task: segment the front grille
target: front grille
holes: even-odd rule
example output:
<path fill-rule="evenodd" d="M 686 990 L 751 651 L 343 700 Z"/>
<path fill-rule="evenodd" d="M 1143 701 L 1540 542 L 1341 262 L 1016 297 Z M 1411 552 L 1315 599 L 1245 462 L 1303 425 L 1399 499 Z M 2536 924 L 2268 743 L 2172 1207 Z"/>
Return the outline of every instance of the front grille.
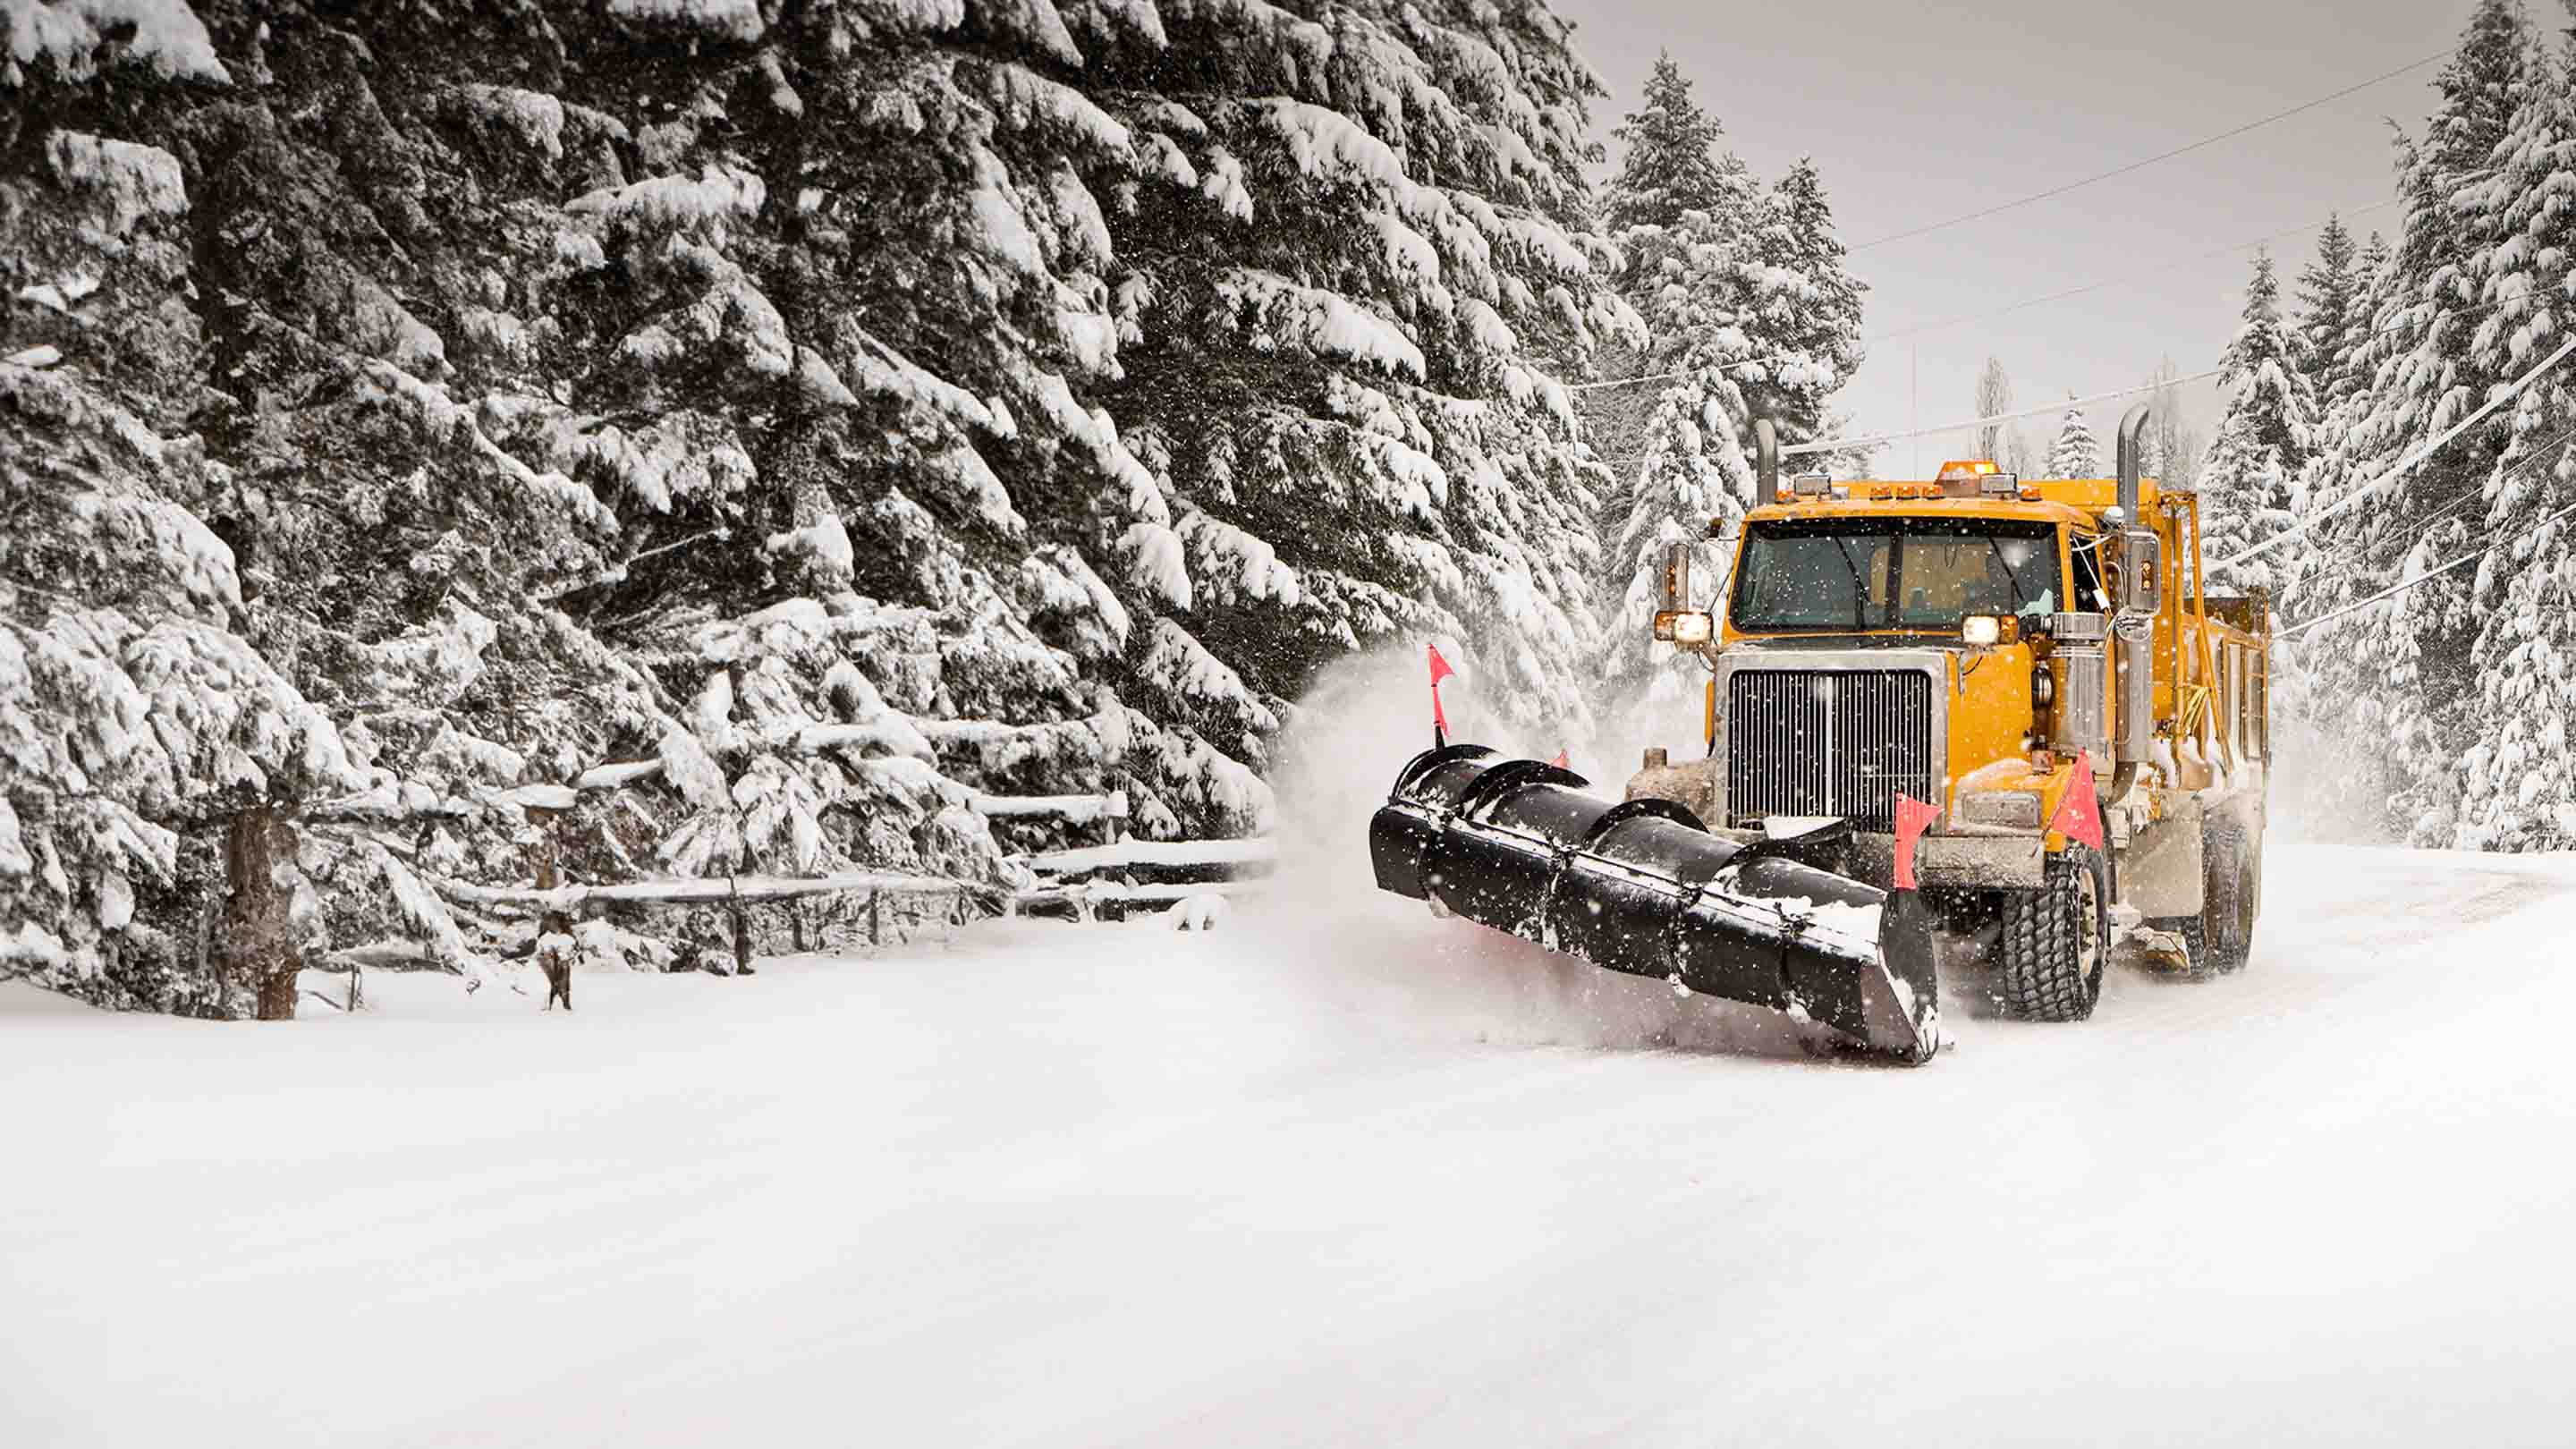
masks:
<path fill-rule="evenodd" d="M 1728 819 L 1739 822 L 1772 815 L 1844 817 L 1865 828 L 1891 829 L 1896 794 L 1935 801 L 1937 778 L 1931 677 L 1919 670 L 1836 671 L 1747 669 L 1734 673 L 1729 687 L 1726 790 Z"/>

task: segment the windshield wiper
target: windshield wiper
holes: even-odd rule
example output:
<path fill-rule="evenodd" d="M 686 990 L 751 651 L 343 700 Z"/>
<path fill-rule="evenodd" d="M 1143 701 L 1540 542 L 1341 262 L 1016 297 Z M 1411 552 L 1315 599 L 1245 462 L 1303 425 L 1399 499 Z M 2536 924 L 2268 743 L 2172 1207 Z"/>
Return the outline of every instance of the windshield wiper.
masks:
<path fill-rule="evenodd" d="M 2001 549 L 1996 536 L 1990 533 L 1986 535 L 1986 540 L 1997 561 L 2001 564 L 2016 607 L 2016 615 L 2028 603 L 2018 586 L 2012 565 Z"/>
<path fill-rule="evenodd" d="M 1856 630 L 1866 628 L 1863 614 L 1865 599 L 1865 586 L 1855 560 L 1849 552 L 1846 539 L 1840 533 L 1831 536 L 1843 558 L 1854 586 L 1853 626 Z"/>

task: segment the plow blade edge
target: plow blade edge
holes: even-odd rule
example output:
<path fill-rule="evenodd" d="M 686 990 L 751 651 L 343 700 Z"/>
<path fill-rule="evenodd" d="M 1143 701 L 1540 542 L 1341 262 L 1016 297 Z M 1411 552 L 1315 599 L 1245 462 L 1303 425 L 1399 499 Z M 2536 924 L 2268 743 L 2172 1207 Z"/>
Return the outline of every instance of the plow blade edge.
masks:
<path fill-rule="evenodd" d="M 1653 798 L 1613 804 L 1586 793 L 1585 778 L 1536 760 L 1504 760 L 1482 746 L 1456 745 L 1428 751 L 1408 764 L 1369 828 L 1372 863 L 1380 889 L 1437 903 L 1460 916 L 1607 969 L 1674 982 L 1692 991 L 1781 1012 L 1823 1025 L 1853 1044 L 1910 1062 L 1926 1061 L 1938 1048 L 1937 987 L 1928 915 L 1914 891 L 1886 892 L 1794 858 L 1794 847 L 1768 841 L 1742 844 L 1711 834 L 1685 806 Z"/>

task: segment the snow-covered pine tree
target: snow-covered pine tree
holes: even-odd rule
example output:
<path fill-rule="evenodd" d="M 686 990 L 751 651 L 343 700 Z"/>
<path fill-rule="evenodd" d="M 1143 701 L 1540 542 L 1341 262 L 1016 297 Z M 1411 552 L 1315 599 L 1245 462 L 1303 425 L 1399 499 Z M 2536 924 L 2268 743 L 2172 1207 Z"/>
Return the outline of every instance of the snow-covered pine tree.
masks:
<path fill-rule="evenodd" d="M 1731 301 L 1738 295 L 1735 249 L 1715 221 L 1694 215 L 1678 227 L 1641 240 L 1662 283 L 1643 303 L 1653 343 L 1645 363 L 1650 372 L 1687 374 L 1660 388 L 1640 439 L 1641 455 L 1632 479 L 1615 491 L 1604 524 L 1603 615 L 1611 624 L 1597 640 L 1598 672 L 1607 709 L 1614 719 L 1640 704 L 1680 699 L 1700 671 L 1699 663 L 1654 640 L 1643 625 L 1656 607 L 1667 546 L 1682 542 L 1694 549 L 1694 580 L 1722 580 L 1725 557 L 1707 535 L 1741 516 L 1753 500 L 1754 480 L 1748 457 L 1751 415 L 1730 371 L 1753 346 Z M 1721 607 L 1712 596 L 1697 601 Z"/>
<path fill-rule="evenodd" d="M 2293 575 L 2294 565 L 2281 556 L 2296 551 L 2295 542 L 2239 565 L 2223 566 L 2223 562 L 2291 528 L 2295 485 L 2307 461 L 2317 411 L 2309 377 L 2297 364 L 2292 333 L 2280 313 L 2277 279 L 2269 253 L 2258 253 L 2238 331 L 2221 359 L 2220 385 L 2230 401 L 2197 477 L 2204 563 L 2210 586 L 2227 589 L 2274 588 Z"/>
<path fill-rule="evenodd" d="M 2058 434 L 2049 451 L 2047 462 L 2048 475 L 2055 478 L 2078 479 L 2103 476 L 2100 445 L 2082 410 L 2070 403 Z M 2070 391 L 2070 401 L 2075 395 Z"/>
<path fill-rule="evenodd" d="M 2368 278 L 2359 244 L 2337 214 L 2331 214 L 2318 239 L 2316 256 L 2301 271 L 2298 279 L 2299 313 L 2294 327 L 2295 359 L 2321 409 L 2333 407 L 2358 385 L 2346 362 L 2360 337 L 2372 325 L 2363 311 Z"/>
<path fill-rule="evenodd" d="M 1599 210 L 1622 255 L 1619 295 L 1638 310 L 1649 309 L 1662 284 L 1662 262 L 1686 244 L 1665 235 L 1696 216 L 1695 234 L 1730 239 L 1752 231 L 1762 220 L 1765 195 L 1742 161 L 1723 149 L 1723 127 L 1696 102 L 1691 81 L 1666 53 L 1655 64 L 1639 104 L 1612 133 L 1626 147 L 1619 168 L 1603 187 Z M 1649 383 L 1585 391 L 1580 399 L 1586 436 L 1614 466 L 1618 495 L 1604 499 L 1599 535 L 1613 539 L 1625 517 L 1661 392 Z M 1609 378 L 1651 377 L 1664 370 L 1648 365 L 1643 340 L 1635 348 L 1614 345 L 1604 351 L 1600 363 Z"/>
<path fill-rule="evenodd" d="M 1694 99 L 1692 82 L 1666 52 L 1660 54 L 1649 75 L 1638 110 L 1628 113 L 1612 135 L 1626 148 L 1617 174 L 1603 190 L 1602 224 L 1614 234 L 1639 226 L 1669 227 L 1679 224 L 1687 212 L 1698 212 L 1715 219 L 1728 237 L 1757 221 L 1760 192 L 1746 165 L 1723 147 L 1723 126 Z"/>
<path fill-rule="evenodd" d="M 1294 692 L 1317 661 L 1404 632 L 1466 640 L 1481 687 L 1511 723 L 1546 738 L 1589 732 L 1582 657 L 1594 632 L 1587 588 L 1598 549 L 1588 529 L 1603 474 L 1577 441 L 1571 397 L 1557 380 L 1609 338 L 1643 342 L 1636 315 L 1604 288 L 1617 254 L 1579 230 L 1588 205 L 1581 120 L 1598 84 L 1567 48 L 1565 25 L 1539 6 L 1371 6 L 1337 10 L 1330 67 L 1319 64 L 1310 27 L 1245 30 L 1244 12 L 1215 8 L 1166 16 L 1171 47 L 1226 58 L 1229 93 L 1181 91 L 1134 110 L 1140 144 L 1177 156 L 1199 180 L 1200 198 L 1148 192 L 1110 227 L 1128 269 L 1116 283 L 1124 376 L 1107 405 L 1153 477 L 1171 522 L 1141 521 L 1181 538 L 1194 593 L 1163 592 L 1151 607 L 1219 650 L 1250 689 L 1271 700 Z M 1192 664 L 1191 646 L 1157 628 L 1169 646 L 1147 656 L 1147 683 L 1176 694 L 1232 688 Z M 1105 90 L 1156 83 L 1170 68 L 1151 54 L 1108 51 L 1086 73 Z M 1224 743 L 1259 733 L 1238 717 Z"/>
<path fill-rule="evenodd" d="M 1744 259 L 1738 267 L 1741 323 L 1752 353 L 1730 373 L 1752 415 L 1776 420 L 1784 443 L 1805 443 L 1825 436 L 1829 400 L 1856 372 L 1865 355 L 1860 331 L 1867 284 L 1850 274 L 1821 179 L 1810 158 L 1803 158 L 1769 190 L 1750 234 L 1739 245 Z"/>
<path fill-rule="evenodd" d="M 1704 542 L 1711 520 L 1739 517 L 1751 498 L 1748 393 L 1762 391 L 1762 407 L 1798 414 L 1809 431 L 1821 424 L 1824 401 L 1858 361 L 1858 285 L 1847 278 L 1820 180 L 1808 166 L 1765 194 L 1739 160 L 1721 151 L 1722 131 L 1692 98 L 1690 81 L 1667 56 L 1658 61 L 1641 106 L 1616 133 L 1629 146 L 1620 171 L 1604 189 L 1603 211 L 1624 254 L 1620 291 L 1643 318 L 1647 336 L 1618 369 L 1629 375 L 1682 378 L 1594 395 L 1586 407 L 1621 469 L 1599 512 L 1598 612 L 1607 625 L 1592 646 L 1604 698 L 1614 712 L 1674 693 L 1682 679 L 1670 648 L 1654 646 L 1644 625 L 1659 591 L 1664 545 L 1685 540 L 1701 555 L 1696 577 L 1710 579 L 1717 553 Z M 1765 350 L 1754 339 L 1766 326 L 1777 329 L 1781 346 Z"/>
<path fill-rule="evenodd" d="M 1593 406 L 1625 467 L 1602 512 L 1601 612 L 1610 626 L 1596 648 L 1614 709 L 1673 695 L 1693 665 L 1652 642 L 1643 626 L 1659 590 L 1665 544 L 1686 540 L 1700 552 L 1699 579 L 1717 579 L 1718 552 L 1704 541 L 1711 522 L 1739 517 L 1751 499 L 1750 420 L 1769 415 L 1787 443 L 1815 439 L 1830 427 L 1829 401 L 1861 361 L 1860 320 L 1866 285 L 1850 275 L 1820 174 L 1804 159 L 1765 193 L 1739 160 L 1718 150 L 1722 132 L 1691 98 L 1690 83 L 1666 56 L 1649 82 L 1645 104 L 1619 133 L 1630 148 L 1619 175 L 1605 188 L 1603 209 L 1627 258 L 1620 288 L 1643 317 L 1652 343 L 1622 371 L 1635 375 L 1685 374 L 1677 381 Z"/>
<path fill-rule="evenodd" d="M 507 903 L 541 843 L 575 880 L 869 866 L 1008 885 L 1004 852 L 1060 840 L 1066 822 L 999 809 L 995 797 L 1126 790 L 1143 834 L 1242 831 L 1262 818 L 1264 738 L 1316 659 L 1415 630 L 1468 638 L 1498 697 L 1530 721 L 1579 719 L 1597 565 L 1597 482 L 1561 385 L 1602 337 L 1643 332 L 1605 285 L 1616 253 L 1584 232 L 1584 106 L 1599 90 L 1538 4 L 1336 7 L 1328 27 L 1275 7 L 1052 4 L 846 8 L 611 4 L 489 22 L 418 7 L 206 7 L 209 27 L 174 0 L 128 26 L 0 10 L 12 111 L 37 119 L 0 182 L 9 329 L 60 354 L 19 397 L 152 400 L 133 425 L 91 409 L 100 448 L 142 450 L 194 428 L 205 471 L 155 464 L 141 524 L 120 503 L 93 521 L 169 548 L 84 592 L 146 632 L 217 608 L 248 658 L 204 732 L 249 731 L 206 767 L 342 799 L 304 837 L 332 941 L 461 964 L 529 943 L 536 918 Z M 101 999 L 186 1003 L 197 897 L 138 886 L 130 923 L 76 928 L 117 861 L 81 860 L 18 829 L 42 890 L 27 908 L 59 981 L 122 975 Z M 95 696 L 39 679 L 19 733 L 74 742 Z M 10 442 L 25 483 L 82 464 L 68 424 Z M 44 764 L 1 784 L 16 820 L 54 821 Z M 649 963 L 667 950 L 594 919 L 584 951 Z M 241 599 L 230 598 L 190 527 L 221 537 Z M 7 606 L 21 644 L 52 625 L 24 591 Z M 153 333 L 195 296 L 203 346 Z M 214 844 L 207 825 L 180 823 L 180 869 Z M 129 288 L 116 268 L 139 256 L 163 273 Z M 66 522 L 26 546 L 92 545 Z M 187 83 L 126 87 L 124 65 Z M 77 113 L 113 134 L 54 130 Z"/>
<path fill-rule="evenodd" d="M 2473 279 L 2477 257 L 2509 236 L 2510 225 L 2488 180 L 2511 160 L 2504 152 L 2514 119 L 2544 75 L 2547 61 L 2521 8 L 2507 0 L 2481 0 L 2435 85 L 2441 101 L 2421 141 L 2398 137 L 2398 188 L 2406 219 L 2383 276 L 2369 334 L 2355 347 L 2356 375 L 2368 378 L 2307 495 L 2311 510 L 2328 510 L 2416 447 L 2473 412 L 2504 377 L 2490 370 L 2474 346 L 2482 316 Z M 2458 832 L 2459 760 L 2475 741 L 2476 627 L 2469 602 L 2474 579 L 2457 570 L 2318 630 L 2303 651 L 2318 663 L 2314 706 L 2331 726 L 2350 732 L 2354 756 L 2381 756 L 2386 776 L 2380 791 L 2389 828 L 2419 843 L 2445 843 Z M 2314 618 L 2459 554 L 2473 543 L 2480 523 L 2472 506 L 2512 440 L 2513 417 L 2499 411 L 2416 465 L 2397 486 L 2328 520 L 2312 540 L 2325 565 L 2300 596 L 2301 612 Z"/>
<path fill-rule="evenodd" d="M 2482 849 L 2561 850 L 2576 847 L 2576 387 L 2564 365 L 2516 398 L 2507 448 L 2484 483 L 2478 506 L 2487 553 L 2472 580 L 2477 690 L 2470 746 L 2461 759 L 2461 812 L 2450 844 Z M 2497 166 L 2472 204 L 2501 214 L 2505 227 L 2471 264 L 2480 299 L 2490 310 L 2472 337 L 2472 354 L 2482 372 L 2519 377 L 2569 334 L 2570 248 L 2576 240 L 2576 37 L 2552 61 L 2547 59 L 2497 149 Z"/>
<path fill-rule="evenodd" d="M 254 645 L 264 607 L 215 527 L 238 481 L 183 424 L 198 405 L 208 340 L 188 297 L 193 209 L 177 156 L 153 146 L 53 128 L 37 147 L 33 170 L 0 177 L 0 295 L 16 298 L 0 353 L 0 695 L 0 976 L 20 976 L 106 1005 L 212 1016 L 292 1015 L 296 966 L 331 944 L 304 857 L 277 812 L 345 797 L 375 783 L 327 714 Z M 73 12 L 63 30 L 34 35 L 31 90 L 105 73 L 120 80 L 214 84 L 223 73 L 193 16 L 153 14 L 113 40 Z M 228 871 L 221 842 L 236 819 L 280 851 Z M 257 906 L 260 941 L 220 927 L 229 897 L 245 917 Z"/>
<path fill-rule="evenodd" d="M 2353 470 L 2367 466 L 2368 459 L 2354 441 L 2376 402 L 2371 380 L 2375 362 L 2383 356 L 2373 318 L 2392 314 L 2397 285 L 2391 249 L 2381 233 L 2374 231 L 2360 247 L 2354 261 L 2356 322 L 2336 360 L 2335 375 L 2344 380 L 2345 392 L 2331 403 L 2320 399 L 2320 424 L 2293 511 L 2303 525 L 2365 479 Z M 2319 528 L 2293 558 L 2292 577 L 2285 582 L 2279 601 L 2285 612 L 2309 618 L 2330 610 L 2312 589 L 2332 589 L 2338 597 L 2350 597 L 2349 585 L 2359 576 L 2351 558 L 2327 556 L 2320 548 L 2328 539 L 2339 539 L 2344 523 L 2336 519 Z"/>

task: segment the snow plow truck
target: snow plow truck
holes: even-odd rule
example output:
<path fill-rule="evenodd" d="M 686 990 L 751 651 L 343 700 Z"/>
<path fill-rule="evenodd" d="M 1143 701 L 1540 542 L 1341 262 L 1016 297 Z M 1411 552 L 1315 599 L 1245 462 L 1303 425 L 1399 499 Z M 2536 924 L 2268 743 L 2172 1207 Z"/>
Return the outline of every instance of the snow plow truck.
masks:
<path fill-rule="evenodd" d="M 1700 750 L 1650 749 L 1620 802 L 1601 799 L 1569 768 L 1440 739 L 1405 766 L 1369 831 L 1378 887 L 1595 964 L 1810 1021 L 1850 1047 L 1912 1063 L 1930 1060 L 1940 1046 L 1938 959 L 1981 966 L 2003 1015 L 2061 1023 L 2090 1016 L 2116 945 L 2144 964 L 2197 977 L 2233 971 L 2247 960 L 2260 901 L 2270 735 L 2270 611 L 2265 595 L 2214 596 L 2203 585 L 2198 498 L 2140 476 L 2144 405 L 2121 421 L 2114 479 L 2022 480 L 1986 461 L 1950 463 L 1930 482 L 1839 481 L 1818 472 L 1782 478 L 1774 427 L 1756 423 L 1758 506 L 1708 535 L 1731 547 L 1731 567 L 1709 606 L 1693 605 L 1687 543 L 1668 552 L 1653 634 L 1707 669 Z"/>

